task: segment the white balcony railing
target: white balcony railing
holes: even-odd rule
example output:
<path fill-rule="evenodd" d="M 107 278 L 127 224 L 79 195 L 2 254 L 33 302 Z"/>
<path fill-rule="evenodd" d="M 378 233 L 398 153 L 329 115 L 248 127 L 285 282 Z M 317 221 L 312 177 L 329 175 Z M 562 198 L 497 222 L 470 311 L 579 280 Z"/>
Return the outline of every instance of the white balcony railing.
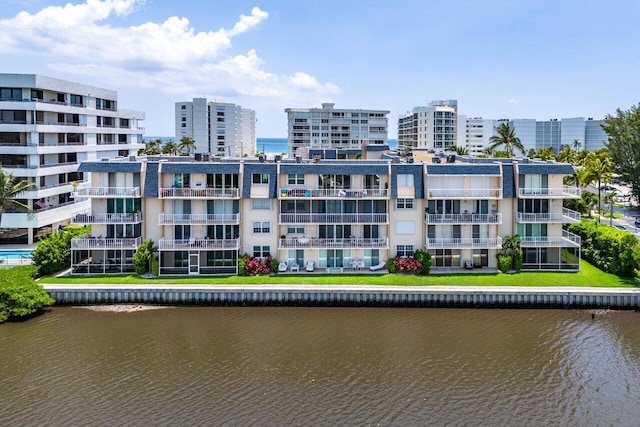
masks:
<path fill-rule="evenodd" d="M 521 237 L 521 247 L 580 247 L 581 239 L 580 237 L 563 229 L 561 236 L 525 236 Z"/>
<path fill-rule="evenodd" d="M 83 213 L 75 215 L 72 219 L 72 223 L 77 224 L 134 224 L 142 222 L 142 214 L 138 212 L 139 213 L 92 213 L 94 214 Z"/>
<path fill-rule="evenodd" d="M 516 212 L 516 220 L 521 223 L 570 223 L 579 222 L 581 219 L 581 214 L 563 207 L 562 213 L 526 213 Z"/>
<path fill-rule="evenodd" d="M 502 216 L 500 213 L 490 214 L 472 214 L 465 213 L 461 214 L 425 214 L 425 222 L 431 224 L 502 224 Z"/>
<path fill-rule="evenodd" d="M 80 188 L 74 193 L 78 197 L 97 197 L 101 198 L 106 197 L 131 197 L 136 198 L 140 197 L 140 187 L 88 187 L 86 188 Z"/>
<path fill-rule="evenodd" d="M 184 224 L 218 224 L 229 223 L 238 224 L 240 220 L 240 213 L 232 214 L 171 214 L 161 213 L 159 216 L 159 225 Z"/>
<path fill-rule="evenodd" d="M 363 248 L 389 248 L 389 241 L 387 237 L 373 238 L 358 238 L 354 237 L 350 238 L 311 238 L 301 237 L 297 238 L 284 238 L 279 240 L 279 247 L 282 248 Z"/>
<path fill-rule="evenodd" d="M 432 249 L 436 248 L 447 249 L 497 249 L 502 247 L 502 240 L 499 236 L 494 238 L 426 238 L 426 247 Z"/>
<path fill-rule="evenodd" d="M 188 239 L 159 239 L 159 250 L 187 250 L 210 249 L 239 249 L 240 245 L 240 239 L 219 239 L 197 238 L 192 238 Z"/>
<path fill-rule="evenodd" d="M 280 224 L 294 224 L 315 223 L 328 224 L 371 223 L 384 224 L 388 223 L 388 213 L 280 213 Z"/>
<path fill-rule="evenodd" d="M 161 198 L 203 198 L 207 199 L 216 198 L 239 198 L 239 189 L 235 188 L 161 188 L 159 193 Z"/>
<path fill-rule="evenodd" d="M 132 238 L 103 238 L 82 237 L 78 238 L 73 238 L 71 242 L 71 249 L 126 249 L 135 250 L 142 242 L 142 237 Z"/>
<path fill-rule="evenodd" d="M 578 187 L 566 186 L 556 188 L 519 188 L 518 195 L 522 198 L 580 198 L 582 190 Z"/>
<path fill-rule="evenodd" d="M 502 199 L 502 188 L 472 189 L 452 189 L 432 188 L 428 188 L 427 193 L 429 199 L 438 199 L 442 198 L 453 199 Z"/>
<path fill-rule="evenodd" d="M 278 193 L 280 198 L 317 198 L 321 199 L 330 198 L 355 198 L 359 199 L 363 198 L 367 199 L 378 198 L 387 198 L 389 193 L 389 189 L 320 189 L 316 188 L 312 189 L 304 188 L 280 188 Z"/>

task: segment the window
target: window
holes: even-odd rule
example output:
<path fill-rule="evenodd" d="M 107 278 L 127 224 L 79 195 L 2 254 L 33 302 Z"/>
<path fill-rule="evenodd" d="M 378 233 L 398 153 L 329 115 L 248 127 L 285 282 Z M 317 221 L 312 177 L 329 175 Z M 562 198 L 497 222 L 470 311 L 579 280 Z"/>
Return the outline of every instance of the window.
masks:
<path fill-rule="evenodd" d="M 414 186 L 414 176 L 411 174 L 398 174 L 397 179 L 397 186 Z"/>
<path fill-rule="evenodd" d="M 253 234 L 270 234 L 271 230 L 271 222 L 267 221 L 257 221 L 252 223 Z"/>
<path fill-rule="evenodd" d="M 414 251 L 414 246 L 412 245 L 397 245 L 396 248 L 396 256 L 403 257 L 413 257 Z"/>
<path fill-rule="evenodd" d="M 186 105 L 181 105 L 181 109 L 184 110 L 186 110 Z"/>
<path fill-rule="evenodd" d="M 252 179 L 253 184 L 269 184 L 269 175 L 268 173 L 264 173 L 262 174 L 253 174 Z"/>
<path fill-rule="evenodd" d="M 304 226 L 288 226 L 287 229 L 287 234 L 305 234 L 305 230 Z"/>
<path fill-rule="evenodd" d="M 396 201 L 396 209 L 413 209 L 414 205 L 414 199 L 410 198 L 398 198 Z"/>
<path fill-rule="evenodd" d="M 255 198 L 250 200 L 252 200 L 252 209 L 257 210 L 271 210 L 271 199 L 259 199 Z"/>
<path fill-rule="evenodd" d="M 270 246 L 253 246 L 253 256 L 257 258 L 264 258 L 268 256 L 270 256 Z"/>
<path fill-rule="evenodd" d="M 288 184 L 291 185 L 304 185 L 304 174 L 288 174 Z"/>
<path fill-rule="evenodd" d="M 22 100 L 22 89 L 10 88 L 0 88 L 0 99 L 3 100 Z"/>

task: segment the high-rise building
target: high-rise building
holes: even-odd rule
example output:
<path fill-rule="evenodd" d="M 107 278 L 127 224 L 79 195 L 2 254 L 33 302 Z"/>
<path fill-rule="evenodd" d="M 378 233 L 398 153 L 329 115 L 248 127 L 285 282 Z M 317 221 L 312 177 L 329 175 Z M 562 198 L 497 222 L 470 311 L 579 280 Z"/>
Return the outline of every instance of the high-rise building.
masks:
<path fill-rule="evenodd" d="M 340 155 L 346 156 L 350 153 L 360 152 L 364 150 L 376 150 L 380 148 L 387 148 L 388 128 L 388 110 L 335 109 L 333 103 L 323 103 L 321 109 L 315 108 L 302 109 L 298 108 L 287 108 L 288 130 L 289 155 L 294 156 L 299 150 L 310 149 L 338 149 Z"/>
<path fill-rule="evenodd" d="M 484 119 L 480 117 L 468 118 L 458 115 L 459 127 L 464 126 L 464 133 L 460 129 L 458 133 L 459 139 L 457 145 L 466 148 L 470 155 L 475 155 L 482 154 L 485 148 L 490 145 L 490 139 L 495 133 L 494 125 L 495 121 L 488 119 Z"/>
<path fill-rule="evenodd" d="M 437 149 L 445 150 L 456 145 L 458 129 L 457 104 L 457 100 L 437 100 L 429 103 L 428 106 L 414 107 L 412 111 L 406 113 L 400 116 L 398 122 L 398 148 Z"/>
<path fill-rule="evenodd" d="M 117 92 L 105 89 L 33 74 L 0 74 L 0 161 L 3 169 L 12 173 L 16 178 L 30 182 L 34 186 L 19 196 L 19 200 L 33 210 L 31 215 L 8 206 L 0 221 L 0 244 L 30 244 L 67 222 L 76 214 L 90 208 L 89 200 L 76 197 L 90 184 L 89 177 L 78 171 L 78 165 L 84 161 L 94 161 L 101 158 L 125 157 L 134 154 L 143 147 L 142 140 L 144 113 L 118 108 Z"/>
<path fill-rule="evenodd" d="M 256 152 L 256 139 L 255 126 L 256 118 L 255 111 L 230 103 L 212 101 L 208 102 L 206 98 L 195 98 L 190 102 L 179 102 L 175 104 L 175 136 L 177 144 L 185 135 L 193 138 L 196 144 L 196 152 L 225 156 L 235 157 L 254 156 Z"/>

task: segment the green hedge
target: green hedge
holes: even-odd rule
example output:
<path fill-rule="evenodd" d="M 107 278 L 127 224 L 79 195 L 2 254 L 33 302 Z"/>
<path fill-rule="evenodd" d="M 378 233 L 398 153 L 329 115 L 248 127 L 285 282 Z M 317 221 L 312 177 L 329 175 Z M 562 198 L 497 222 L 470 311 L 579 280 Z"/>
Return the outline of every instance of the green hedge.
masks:
<path fill-rule="evenodd" d="M 0 269 L 0 324 L 10 318 L 18 318 L 28 316 L 38 311 L 45 306 L 51 305 L 55 302 L 40 285 L 35 282 L 33 277 L 37 272 L 37 267 L 33 266 L 20 266 L 7 269 Z"/>
<path fill-rule="evenodd" d="M 583 258 L 605 272 L 628 277 L 636 276 L 640 268 L 640 242 L 632 233 L 593 222 L 584 221 L 569 226 L 568 231 L 581 236 L 581 252 Z"/>
<path fill-rule="evenodd" d="M 47 275 L 69 268 L 71 264 L 71 238 L 88 233 L 91 229 L 87 228 L 74 226 L 66 226 L 63 230 L 57 231 L 41 239 L 36 249 L 34 250 L 32 255 L 34 263 L 38 268 L 38 274 L 42 276 Z"/>
<path fill-rule="evenodd" d="M 507 254 L 497 254 L 498 265 L 498 269 L 502 272 L 505 273 L 511 270 L 512 262 L 512 256 Z"/>

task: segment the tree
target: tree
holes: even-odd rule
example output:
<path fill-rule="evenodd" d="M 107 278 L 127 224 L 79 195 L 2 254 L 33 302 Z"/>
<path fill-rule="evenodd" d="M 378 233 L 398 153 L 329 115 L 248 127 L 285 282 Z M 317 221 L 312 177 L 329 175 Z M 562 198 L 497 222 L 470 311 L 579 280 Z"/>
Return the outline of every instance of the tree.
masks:
<path fill-rule="evenodd" d="M 598 194 L 598 214 L 601 210 L 601 197 L 602 199 L 601 188 L 603 183 L 610 183 L 612 176 L 612 165 L 611 160 L 608 156 L 604 157 L 601 153 L 595 152 L 591 152 L 587 158 L 585 167 L 586 171 L 586 181 L 590 183 L 597 182 Z"/>
<path fill-rule="evenodd" d="M 27 205 L 15 199 L 20 193 L 34 187 L 34 183 L 30 183 L 25 180 L 17 180 L 11 173 L 4 170 L 0 166 L 0 225 L 2 220 L 2 216 L 8 208 L 13 208 L 21 212 L 32 214 L 33 212 Z"/>
<path fill-rule="evenodd" d="M 138 154 L 151 155 L 157 155 L 161 154 L 161 144 L 162 142 L 160 138 L 158 138 L 153 140 L 147 141 L 149 142 L 144 141 L 145 145 L 144 149 L 140 150 Z"/>
<path fill-rule="evenodd" d="M 503 239 L 502 250 L 504 255 L 507 255 L 511 257 L 511 269 L 518 271 L 520 270 L 522 263 L 521 237 L 517 234 L 512 236 L 508 235 L 504 236 Z"/>
<path fill-rule="evenodd" d="M 20 266 L 7 269 L 0 269 L 0 324 L 12 317 L 26 317 L 55 302 L 41 286 L 35 282 L 33 277 L 37 269 L 33 266 Z"/>
<path fill-rule="evenodd" d="M 536 155 L 535 157 L 540 159 L 544 161 L 551 160 L 555 159 L 555 152 L 553 148 L 551 147 L 547 147 L 545 148 L 541 148 L 537 150 Z"/>
<path fill-rule="evenodd" d="M 556 160 L 559 162 L 574 164 L 576 159 L 576 151 L 575 151 L 568 145 L 564 145 L 560 151 L 556 156 Z"/>
<path fill-rule="evenodd" d="M 515 128 L 511 127 L 510 122 L 503 122 L 498 126 L 497 131 L 498 135 L 490 138 L 490 148 L 493 152 L 497 148 L 503 146 L 506 153 L 507 153 L 507 157 L 514 157 L 514 149 L 518 149 L 524 156 L 525 150 L 520 140 L 515 133 Z"/>
<path fill-rule="evenodd" d="M 574 139 L 573 144 L 573 149 L 575 152 L 579 151 L 580 148 L 582 144 L 581 143 L 578 139 Z"/>
<path fill-rule="evenodd" d="M 602 125 L 603 130 L 607 133 L 608 137 L 607 147 L 616 170 L 622 180 L 630 183 L 633 196 L 640 201 L 640 104 L 637 106 L 632 106 L 629 110 L 623 111 L 617 108 L 615 116 L 608 115 L 605 119 L 605 124 Z"/>
<path fill-rule="evenodd" d="M 42 276 L 54 273 L 69 268 L 71 261 L 71 240 L 74 237 L 89 233 L 89 228 L 74 226 L 68 226 L 61 230 L 48 235 L 41 239 L 38 245 L 31 255 L 34 263 L 38 268 L 39 275 Z"/>
<path fill-rule="evenodd" d="M 161 150 L 162 154 L 169 155 L 176 155 L 178 150 L 178 147 L 173 140 L 169 140 L 162 146 Z"/>
<path fill-rule="evenodd" d="M 464 147 L 458 146 L 452 146 L 447 150 L 454 152 L 459 155 L 468 155 L 468 149 Z"/>
<path fill-rule="evenodd" d="M 178 148 L 180 152 L 186 152 L 187 156 L 189 154 L 191 150 L 195 151 L 196 147 L 196 143 L 195 143 L 194 139 L 188 136 L 183 136 L 181 139 L 179 145 L 178 143 Z"/>
<path fill-rule="evenodd" d="M 133 258 L 134 262 L 134 267 L 137 275 L 142 275 L 146 273 L 151 272 L 152 266 L 151 266 L 154 255 L 158 250 L 158 248 L 151 239 L 146 239 L 138 248 L 134 254 Z"/>
<path fill-rule="evenodd" d="M 588 217 L 592 219 L 592 212 L 593 208 L 597 205 L 599 199 L 598 199 L 597 195 L 591 192 L 587 191 L 583 191 L 581 195 L 581 198 L 584 202 L 588 210 Z"/>

